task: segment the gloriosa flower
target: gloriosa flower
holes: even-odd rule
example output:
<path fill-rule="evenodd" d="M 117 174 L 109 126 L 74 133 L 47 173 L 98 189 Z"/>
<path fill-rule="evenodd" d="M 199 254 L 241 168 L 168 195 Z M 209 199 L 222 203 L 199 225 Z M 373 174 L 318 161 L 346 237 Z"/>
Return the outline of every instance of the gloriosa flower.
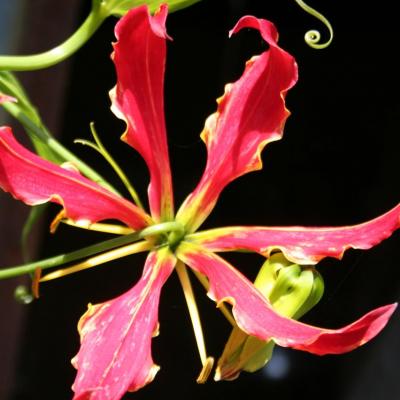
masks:
<path fill-rule="evenodd" d="M 91 306 L 81 319 L 78 325 L 81 337 L 81 347 L 73 362 L 78 371 L 74 385 L 75 399 L 120 399 L 126 391 L 135 391 L 152 381 L 158 369 L 151 356 L 151 342 L 158 329 L 158 304 L 162 286 L 175 268 L 181 275 L 186 273 L 184 263 L 200 277 L 206 277 L 209 285 L 208 296 L 219 304 L 230 303 L 235 322 L 243 333 L 264 342 L 271 340 L 278 345 L 320 354 L 335 354 L 349 351 L 369 341 L 384 327 L 397 305 L 393 304 L 375 309 L 353 323 L 337 330 L 306 325 L 278 312 L 263 293 L 216 252 L 244 250 L 260 253 L 268 259 L 272 252 L 279 251 L 289 263 L 307 267 L 315 264 L 325 257 L 341 258 L 347 248 L 367 249 L 379 243 L 399 227 L 400 205 L 376 219 L 354 226 L 321 228 L 238 226 L 196 231 L 214 208 L 221 192 L 228 183 L 244 174 L 262 168 L 260 153 L 269 142 L 279 140 L 289 113 L 285 106 L 284 97 L 297 80 L 297 68 L 294 58 L 277 45 L 277 32 L 272 23 L 250 16 L 242 17 L 230 34 L 235 34 L 243 28 L 254 28 L 269 45 L 268 50 L 248 61 L 240 80 L 226 86 L 224 95 L 219 99 L 217 111 L 208 118 L 201 136 L 207 147 L 208 157 L 204 173 L 198 185 L 175 214 L 163 106 L 163 91 L 167 33 L 165 27 L 167 9 L 165 5 L 152 17 L 144 6 L 132 10 L 117 23 L 113 58 L 117 73 L 117 83 L 111 94 L 113 112 L 126 122 L 127 128 L 122 138 L 142 155 L 150 171 L 149 199 L 150 213 L 82 176 L 72 168 L 59 166 L 42 159 L 24 148 L 14 139 L 8 127 L 0 129 L 0 184 L 3 189 L 30 206 L 52 201 L 63 206 L 63 217 L 77 224 L 94 224 L 101 220 L 117 220 L 137 231 L 171 222 L 182 229 L 157 235 L 154 228 L 151 236 L 122 248 L 121 255 L 149 250 L 142 277 L 133 288 L 115 299 Z M 204 376 L 211 360 L 203 354 Z"/>

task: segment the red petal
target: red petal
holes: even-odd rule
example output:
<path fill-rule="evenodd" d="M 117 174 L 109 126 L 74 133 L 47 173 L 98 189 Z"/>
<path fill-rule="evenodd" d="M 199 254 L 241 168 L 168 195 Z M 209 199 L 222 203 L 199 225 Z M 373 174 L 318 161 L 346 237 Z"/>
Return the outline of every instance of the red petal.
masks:
<path fill-rule="evenodd" d="M 63 205 L 67 217 L 79 221 L 90 223 L 106 219 L 117 219 L 136 229 L 142 228 L 150 223 L 151 219 L 143 211 L 124 199 L 117 196 L 93 182 L 83 177 L 78 173 L 68 170 L 41 158 L 26 149 L 17 142 L 13 136 L 10 128 L 2 127 L 0 131 L 0 186 L 3 190 L 11 193 L 15 198 L 24 202 L 29 205 L 41 204 L 49 201 Z"/>
<path fill-rule="evenodd" d="M 165 28 L 165 22 L 168 8 L 164 5 L 154 17 L 149 15 L 146 5 L 132 10 L 117 23 L 115 30 L 115 34 L 118 40 L 114 45 L 113 59 L 115 64 L 118 79 L 116 87 L 111 93 L 113 112 L 127 123 L 127 128 L 122 139 L 127 142 L 139 152 L 145 160 L 150 171 L 149 201 L 152 215 L 155 220 L 170 220 L 173 216 L 173 203 L 172 186 L 164 116 L 164 109 L 163 94 L 166 47 L 165 39 L 168 37 Z"/>
<path fill-rule="evenodd" d="M 157 331 L 158 321 L 158 306 L 160 293 L 162 286 L 173 270 L 175 263 L 175 257 L 165 249 L 155 253 L 150 253 L 145 266 L 142 278 L 133 288 L 116 299 L 90 307 L 82 317 L 78 325 L 81 336 L 81 347 L 73 362 L 78 371 L 73 387 L 75 394 L 74 400 L 88 399 L 93 400 L 118 400 L 128 391 L 135 391 L 152 381 L 159 368 L 153 362 L 151 354 L 151 339 Z"/>
<path fill-rule="evenodd" d="M 370 221 L 358 225 L 342 227 L 320 227 L 316 228 L 294 227 L 231 227 L 208 230 L 190 235 L 187 239 L 203 246 L 211 251 L 251 250 L 268 256 L 272 250 L 277 249 L 283 252 L 288 259 L 299 264 L 315 264 L 325 257 L 341 258 L 347 248 L 364 249 L 369 249 L 390 236 L 394 231 L 400 227 L 400 203 L 387 213 Z"/>
<path fill-rule="evenodd" d="M 371 339 L 381 331 L 396 308 L 396 304 L 384 306 L 374 310 L 355 322 L 338 330 L 324 329 L 304 324 L 277 314 L 258 290 L 242 275 L 229 264 L 215 254 L 207 252 L 204 248 L 187 243 L 182 243 L 178 249 L 178 258 L 194 269 L 207 276 L 210 283 L 209 297 L 218 302 L 226 301 L 233 305 L 233 314 L 239 327 L 248 334 L 255 336 L 263 340 L 273 339 L 276 343 L 282 346 L 295 348 L 317 354 L 337 354 L 346 352 L 358 347 Z"/>
<path fill-rule="evenodd" d="M 277 31 L 271 22 L 248 16 L 241 19 L 231 32 L 235 33 L 244 28 L 250 27 L 258 30 L 265 41 L 270 45 L 270 49 L 247 62 L 245 70 L 241 78 L 233 84 L 225 86 L 225 94 L 218 102 L 218 110 L 208 118 L 201 136 L 207 145 L 208 157 L 206 168 L 200 182 L 194 192 L 188 197 L 178 213 L 178 217 L 192 232 L 202 223 L 212 210 L 220 193 L 227 184 L 236 178 L 248 172 L 263 168 L 260 155 L 265 145 L 282 137 L 284 124 L 290 112 L 285 107 L 284 99 L 287 92 L 295 83 L 297 79 L 297 67 L 294 59 L 277 45 Z"/>

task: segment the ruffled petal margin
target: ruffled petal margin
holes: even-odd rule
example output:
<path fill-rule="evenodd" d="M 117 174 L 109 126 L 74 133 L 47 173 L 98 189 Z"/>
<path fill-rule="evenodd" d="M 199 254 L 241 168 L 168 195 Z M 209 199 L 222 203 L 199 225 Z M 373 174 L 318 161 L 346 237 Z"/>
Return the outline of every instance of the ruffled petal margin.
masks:
<path fill-rule="evenodd" d="M 252 28 L 258 30 L 263 38 L 270 46 L 269 50 L 253 58 L 247 62 L 245 70 L 241 78 L 233 84 L 226 85 L 223 97 L 218 100 L 218 110 L 208 118 L 201 136 L 206 143 L 208 155 L 206 167 L 200 182 L 194 191 L 186 200 L 177 214 L 177 219 L 186 225 L 189 231 L 196 230 L 212 210 L 221 192 L 228 183 L 245 173 L 262 168 L 261 151 L 270 142 L 278 140 L 282 137 L 284 125 L 289 113 L 285 106 L 285 98 L 287 91 L 297 82 L 297 66 L 294 58 L 277 45 L 278 34 L 274 26 L 271 22 L 250 16 L 241 18 L 230 34 L 234 34 L 244 28 Z"/>
<path fill-rule="evenodd" d="M 218 252 L 240 250 L 247 250 L 257 252 L 268 257 L 273 250 L 279 250 L 283 252 L 286 258 L 295 263 L 306 265 L 316 264 L 325 257 L 341 258 L 346 250 L 350 248 L 359 249 L 367 249 L 371 248 L 390 236 L 394 231 L 400 227 L 400 204 L 388 212 L 372 220 L 358 225 L 339 227 L 254 227 L 239 226 L 213 229 L 187 235 L 186 240 L 200 245 L 210 251 Z"/>
<path fill-rule="evenodd" d="M 225 302 L 231 303 L 233 315 L 240 329 L 249 334 L 264 340 L 273 339 L 278 345 L 297 349 L 320 355 L 329 354 L 338 354 L 350 351 L 369 341 L 381 331 L 396 308 L 397 304 L 392 304 L 375 309 L 353 323 L 337 330 L 320 328 L 304 324 L 277 314 L 268 302 L 249 280 L 223 259 L 201 247 L 190 243 L 182 242 L 177 251 L 177 257 L 192 268 L 206 276 L 210 282 L 209 297 L 218 303 Z"/>
<path fill-rule="evenodd" d="M 72 363 L 78 370 L 73 389 L 75 393 L 74 400 L 118 400 L 128 391 L 136 391 L 153 380 L 159 368 L 152 360 L 151 351 L 151 345 L 152 337 L 158 333 L 158 307 L 161 288 L 173 270 L 176 262 L 174 255 L 165 248 L 155 252 L 150 253 L 147 259 L 142 277 L 138 283 L 126 293 L 115 299 L 95 306 L 89 305 L 88 311 L 84 314 L 79 322 L 78 327 L 81 337 L 81 348 Z"/>
<path fill-rule="evenodd" d="M 110 93 L 112 101 L 112 110 L 116 116 L 126 122 L 127 128 L 122 138 L 142 155 L 150 171 L 150 183 L 148 191 L 150 207 L 152 216 L 156 221 L 169 220 L 173 217 L 173 194 L 164 115 L 164 108 L 163 93 L 167 35 L 165 25 L 167 14 L 167 6 L 163 5 L 154 16 L 149 15 L 147 6 L 136 7 L 129 12 L 116 24 L 115 33 L 118 41 L 114 45 L 114 52 L 112 57 L 115 64 L 117 75 L 117 85 Z"/>
<path fill-rule="evenodd" d="M 143 211 L 128 201 L 112 193 L 74 171 L 62 167 L 45 160 L 21 146 L 15 139 L 10 128 L 6 127 L 0 127 L 0 186 L 4 191 L 9 192 L 17 199 L 31 206 L 49 202 L 63 205 L 66 217 L 79 222 L 88 224 L 107 219 L 116 219 L 135 229 L 141 229 L 152 222 L 151 218 Z"/>

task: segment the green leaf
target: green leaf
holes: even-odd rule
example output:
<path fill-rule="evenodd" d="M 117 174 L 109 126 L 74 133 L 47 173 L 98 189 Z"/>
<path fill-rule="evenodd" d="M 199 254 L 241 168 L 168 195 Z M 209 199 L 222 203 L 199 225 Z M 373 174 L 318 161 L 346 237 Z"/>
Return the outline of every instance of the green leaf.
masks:
<path fill-rule="evenodd" d="M 17 103 L 11 102 L 5 102 L 1 104 L 5 110 L 21 123 L 25 130 L 31 140 L 37 154 L 43 158 L 58 164 L 68 161 L 73 162 L 82 174 L 111 191 L 118 194 L 116 190 L 100 175 L 57 141 L 52 135 L 42 121 L 38 112 L 31 102 L 21 85 L 13 73 L 6 71 L 0 71 L 0 92 L 13 97 L 17 99 Z"/>
<path fill-rule="evenodd" d="M 18 101 L 15 103 L 7 102 L 2 104 L 5 110 L 15 117 L 23 126 L 26 132 L 31 140 L 37 154 L 46 159 L 59 164 L 65 161 L 65 160 L 54 152 L 47 144 L 48 139 L 52 137 L 50 133 L 43 123 L 38 112 L 31 102 L 23 88 L 13 73 L 6 71 L 0 71 L 0 92 L 13 97 Z"/>

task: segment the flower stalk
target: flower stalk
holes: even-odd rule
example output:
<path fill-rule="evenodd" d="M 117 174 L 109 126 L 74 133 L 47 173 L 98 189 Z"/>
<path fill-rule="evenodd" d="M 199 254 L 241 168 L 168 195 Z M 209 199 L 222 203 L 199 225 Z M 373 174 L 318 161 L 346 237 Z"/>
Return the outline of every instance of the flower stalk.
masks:
<path fill-rule="evenodd" d="M 50 50 L 38 54 L 21 56 L 0 56 L 0 70 L 23 71 L 31 71 L 50 67 L 68 58 L 86 43 L 93 35 L 108 16 L 105 9 L 94 0 L 91 12 L 82 24 L 66 41 Z"/>

